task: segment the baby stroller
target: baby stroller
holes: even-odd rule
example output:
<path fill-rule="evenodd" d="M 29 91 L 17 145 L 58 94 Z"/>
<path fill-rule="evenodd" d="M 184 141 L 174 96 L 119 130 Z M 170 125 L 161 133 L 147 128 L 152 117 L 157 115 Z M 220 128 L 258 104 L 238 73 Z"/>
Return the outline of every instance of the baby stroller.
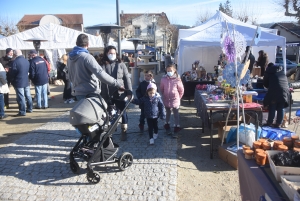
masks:
<path fill-rule="evenodd" d="M 123 111 L 117 111 L 112 105 L 108 106 L 101 96 L 93 94 L 88 96 L 84 99 L 80 100 L 76 106 L 70 111 L 70 124 L 74 126 L 81 135 L 81 137 L 70 152 L 70 167 L 73 173 L 79 174 L 80 168 L 75 159 L 82 159 L 87 162 L 87 179 L 89 183 L 95 184 L 100 181 L 100 177 L 99 173 L 93 170 L 93 166 L 110 164 L 113 163 L 118 163 L 119 170 L 123 171 L 130 167 L 133 163 L 133 156 L 128 152 L 124 152 L 117 158 L 117 154 L 120 146 L 113 142 L 112 137 L 113 132 L 116 130 L 118 123 L 124 111 L 126 110 L 133 98 L 132 91 L 126 90 L 124 91 L 116 90 L 111 97 L 114 100 L 121 100 L 126 102 L 126 105 Z"/>

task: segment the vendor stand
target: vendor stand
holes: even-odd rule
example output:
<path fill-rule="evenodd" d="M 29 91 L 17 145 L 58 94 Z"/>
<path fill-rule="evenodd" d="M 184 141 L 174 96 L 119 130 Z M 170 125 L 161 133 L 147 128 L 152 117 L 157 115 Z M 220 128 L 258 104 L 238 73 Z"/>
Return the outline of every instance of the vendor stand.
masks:
<path fill-rule="evenodd" d="M 249 160 L 245 159 L 242 149 L 237 152 L 238 160 L 238 165 L 239 169 L 238 171 L 240 187 L 241 197 L 243 201 L 250 200 L 261 200 L 262 197 L 267 197 L 271 200 L 275 201 L 287 201 L 289 200 L 287 196 L 273 175 L 269 166 L 258 166 L 254 160 Z"/>

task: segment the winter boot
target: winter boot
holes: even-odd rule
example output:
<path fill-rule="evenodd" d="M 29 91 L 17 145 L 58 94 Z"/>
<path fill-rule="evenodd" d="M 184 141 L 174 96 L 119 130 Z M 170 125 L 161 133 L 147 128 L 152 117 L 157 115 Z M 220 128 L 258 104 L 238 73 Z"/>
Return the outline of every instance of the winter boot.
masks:
<path fill-rule="evenodd" d="M 171 129 L 169 124 L 167 122 L 164 126 L 165 130 L 166 130 L 166 134 L 170 135 L 171 133 Z"/>
<path fill-rule="evenodd" d="M 127 130 L 127 124 L 121 124 L 121 141 L 126 141 L 127 139 L 127 132 L 126 134 Z"/>

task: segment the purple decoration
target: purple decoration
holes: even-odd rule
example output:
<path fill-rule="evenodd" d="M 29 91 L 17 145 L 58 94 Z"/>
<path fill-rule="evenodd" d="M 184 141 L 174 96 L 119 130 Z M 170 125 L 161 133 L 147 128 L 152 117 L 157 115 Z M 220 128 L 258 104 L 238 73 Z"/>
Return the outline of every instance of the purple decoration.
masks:
<path fill-rule="evenodd" d="M 234 43 L 229 36 L 226 36 L 225 38 L 224 45 L 225 53 L 227 57 L 229 62 L 234 62 L 235 60 L 235 48 Z"/>

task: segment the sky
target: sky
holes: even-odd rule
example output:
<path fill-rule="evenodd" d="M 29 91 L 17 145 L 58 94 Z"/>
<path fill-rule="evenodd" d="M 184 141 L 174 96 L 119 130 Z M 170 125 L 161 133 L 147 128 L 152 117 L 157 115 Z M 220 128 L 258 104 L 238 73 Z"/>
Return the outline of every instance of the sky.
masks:
<path fill-rule="evenodd" d="M 84 26 L 88 26 L 105 23 L 116 23 L 116 1 L 112 0 L 50 0 L 43 0 L 38 3 L 33 1 L 17 0 L 12 1 L 6 0 L 0 0 L 1 10 L 0 17 L 13 21 L 17 23 L 25 14 L 83 14 Z M 220 3 L 225 3 L 227 0 L 138 0 L 119 0 L 119 10 L 125 13 L 158 13 L 165 12 L 171 24 L 177 24 L 190 26 L 194 26 L 197 20 L 198 13 L 208 12 L 213 16 L 218 9 Z M 267 23 L 286 21 L 295 21 L 295 18 L 284 16 L 284 10 L 274 2 L 281 0 L 230 0 L 234 14 L 236 11 L 243 12 L 246 8 L 248 13 L 253 13 L 252 15 L 256 20 L 258 24 Z"/>

